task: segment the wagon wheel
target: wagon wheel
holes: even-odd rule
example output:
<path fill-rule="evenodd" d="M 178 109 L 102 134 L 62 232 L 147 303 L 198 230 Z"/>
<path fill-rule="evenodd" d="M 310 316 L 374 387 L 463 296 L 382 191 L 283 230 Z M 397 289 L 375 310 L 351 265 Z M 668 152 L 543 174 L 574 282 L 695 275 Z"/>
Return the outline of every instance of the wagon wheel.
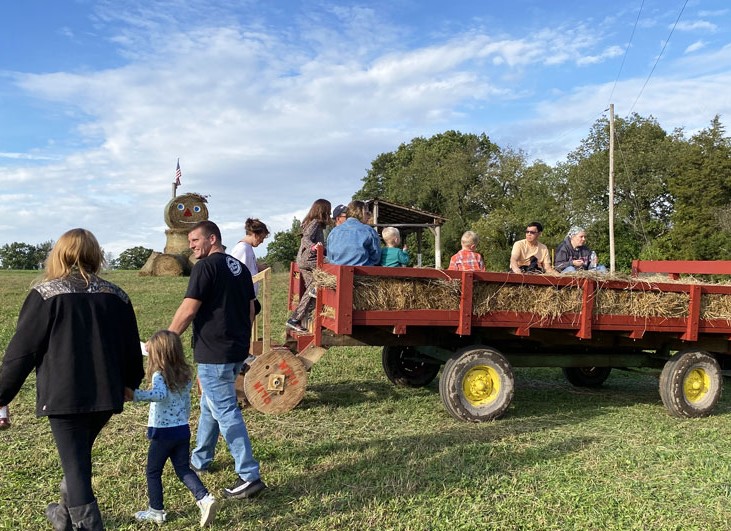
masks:
<path fill-rule="evenodd" d="M 406 346 L 384 346 L 382 352 L 382 363 L 385 374 L 389 381 L 398 386 L 413 387 L 422 387 L 427 385 L 435 379 L 439 371 L 440 363 L 424 357 L 414 347 Z"/>
<path fill-rule="evenodd" d="M 720 398 L 722 390 L 722 380 L 720 366 L 715 358 L 703 351 L 685 351 L 678 353 L 666 362 L 660 376 L 659 385 L 660 396 L 664 405 L 673 416 L 694 418 L 708 416 L 714 408 Z"/>
<path fill-rule="evenodd" d="M 594 388 L 601 387 L 610 375 L 612 367 L 569 367 L 562 369 L 564 376 L 568 382 L 577 387 Z"/>
<path fill-rule="evenodd" d="M 511 366 L 505 357 L 495 349 L 480 346 L 461 349 L 445 364 L 440 381 L 439 389 L 442 400 L 448 412 L 457 419 L 477 422 L 497 419 L 503 415 L 511 403 L 514 392 L 514 378 Z"/>
<path fill-rule="evenodd" d="M 243 386 L 246 398 L 253 407 L 263 413 L 280 413 L 289 411 L 299 404 L 304 396 L 307 382 L 307 373 L 302 361 L 285 348 L 279 348 L 258 356 L 245 374 Z"/>

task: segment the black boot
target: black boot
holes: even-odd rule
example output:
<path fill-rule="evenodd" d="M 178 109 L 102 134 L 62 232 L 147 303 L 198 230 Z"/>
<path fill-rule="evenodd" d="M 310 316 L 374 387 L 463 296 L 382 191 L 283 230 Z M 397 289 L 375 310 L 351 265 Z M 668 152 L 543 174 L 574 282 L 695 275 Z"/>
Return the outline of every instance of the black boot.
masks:
<path fill-rule="evenodd" d="M 65 477 L 64 477 L 60 485 L 60 491 L 61 495 L 59 503 L 53 503 L 49 504 L 46 510 L 46 516 L 53 526 L 54 531 L 73 531 L 71 520 L 67 506 L 67 495 Z"/>
<path fill-rule="evenodd" d="M 104 527 L 101 514 L 95 499 L 93 502 L 80 506 L 67 508 L 69 512 L 73 525 L 73 529 L 81 529 L 91 531 L 103 531 Z"/>

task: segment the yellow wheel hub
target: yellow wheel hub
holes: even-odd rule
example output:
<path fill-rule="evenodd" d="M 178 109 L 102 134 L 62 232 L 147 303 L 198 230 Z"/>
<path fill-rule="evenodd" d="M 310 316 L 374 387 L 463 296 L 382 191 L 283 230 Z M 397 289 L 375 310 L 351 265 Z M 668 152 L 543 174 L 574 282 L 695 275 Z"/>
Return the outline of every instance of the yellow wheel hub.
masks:
<path fill-rule="evenodd" d="M 500 392 L 501 384 L 499 374 L 491 367 L 482 365 L 478 365 L 469 369 L 463 379 L 463 393 L 466 400 L 473 406 L 482 406 L 494 401 Z"/>
<path fill-rule="evenodd" d="M 709 393 L 711 385 L 711 380 L 707 372 L 701 368 L 695 368 L 688 373 L 683 383 L 683 389 L 684 395 L 689 402 L 694 403 L 702 401 Z"/>

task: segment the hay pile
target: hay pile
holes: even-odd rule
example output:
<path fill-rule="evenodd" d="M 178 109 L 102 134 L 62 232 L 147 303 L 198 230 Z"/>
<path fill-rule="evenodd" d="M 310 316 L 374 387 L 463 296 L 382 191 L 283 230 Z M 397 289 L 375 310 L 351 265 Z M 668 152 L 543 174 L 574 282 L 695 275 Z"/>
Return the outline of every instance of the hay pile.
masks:
<path fill-rule="evenodd" d="M 702 298 L 700 316 L 703 319 L 722 319 L 731 322 L 731 296 L 716 294 L 704 294 Z"/>
<path fill-rule="evenodd" d="M 690 298 L 687 293 L 633 290 L 599 290 L 595 297 L 594 308 L 594 314 L 629 315 L 637 317 L 661 317 L 668 318 L 687 317 Z"/>
<path fill-rule="evenodd" d="M 425 309 L 458 310 L 462 283 L 458 280 L 440 280 L 417 278 L 392 278 L 357 276 L 354 279 L 353 305 L 355 310 L 400 310 Z M 473 315 L 480 316 L 499 311 L 530 313 L 542 319 L 552 320 L 567 314 L 579 314 L 582 308 L 581 276 L 576 276 L 576 282 L 566 286 L 548 286 L 487 283 L 476 281 L 473 286 Z M 687 318 L 690 299 L 689 293 L 665 292 L 653 288 L 650 282 L 631 279 L 628 289 L 602 289 L 600 283 L 594 295 L 594 313 L 608 315 L 628 315 L 640 318 L 658 317 L 663 318 Z M 701 319 L 721 319 L 731 322 L 731 295 L 703 294 L 701 312 Z M 314 270 L 315 284 L 331 289 L 336 289 L 336 277 L 320 270 Z M 326 316 L 335 318 L 334 308 L 327 308 Z M 684 279 L 682 283 L 697 283 L 696 279 Z M 668 283 L 667 276 L 656 280 Z"/>
<path fill-rule="evenodd" d="M 582 290 L 574 286 L 566 287 L 523 285 L 502 285 L 476 282 L 473 287 L 473 314 L 479 316 L 496 311 L 526 312 L 535 314 L 543 318 L 556 318 L 566 313 L 577 313 L 581 311 L 582 303 Z"/>

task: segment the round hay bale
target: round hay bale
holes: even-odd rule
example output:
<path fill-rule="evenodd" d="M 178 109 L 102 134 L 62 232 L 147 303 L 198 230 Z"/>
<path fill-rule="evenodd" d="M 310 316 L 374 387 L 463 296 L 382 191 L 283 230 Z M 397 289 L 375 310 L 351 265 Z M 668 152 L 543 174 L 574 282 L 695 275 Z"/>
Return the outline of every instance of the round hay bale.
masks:
<path fill-rule="evenodd" d="M 186 259 L 180 255 L 168 254 L 160 254 L 154 261 L 152 268 L 152 276 L 183 276 L 186 272 Z"/>
<path fill-rule="evenodd" d="M 148 258 L 146 262 L 140 270 L 138 275 L 144 276 L 148 276 L 153 275 L 153 265 L 155 260 L 161 253 L 153 251 Z"/>

